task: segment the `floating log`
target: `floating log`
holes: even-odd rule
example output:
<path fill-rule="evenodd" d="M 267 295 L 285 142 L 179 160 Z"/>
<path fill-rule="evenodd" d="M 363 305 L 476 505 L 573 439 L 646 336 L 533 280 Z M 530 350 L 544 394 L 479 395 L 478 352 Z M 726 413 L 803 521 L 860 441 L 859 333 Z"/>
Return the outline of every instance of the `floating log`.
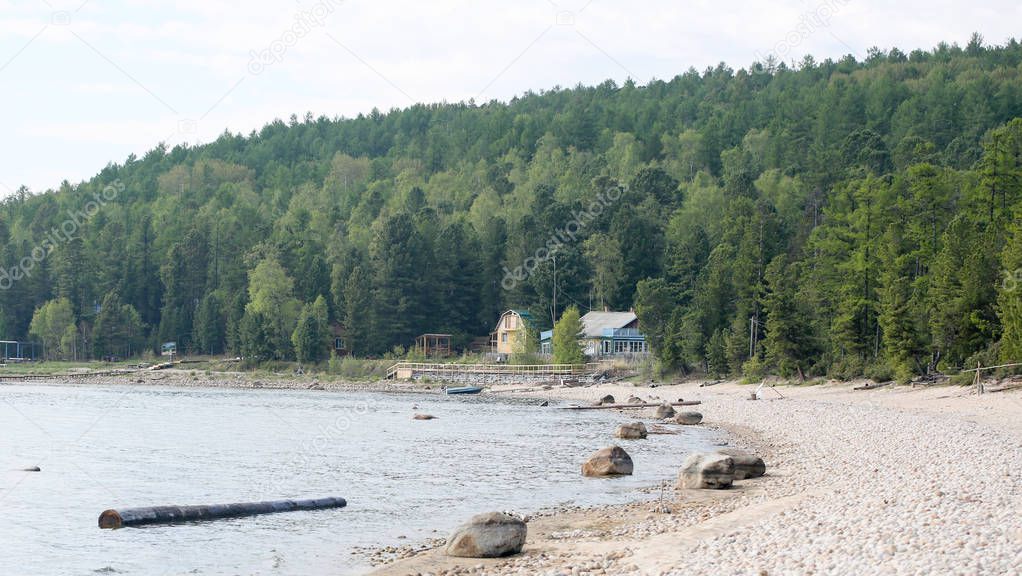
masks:
<path fill-rule="evenodd" d="M 346 500 L 342 498 L 328 497 L 319 499 L 303 500 L 288 500 L 212 505 L 182 506 L 167 506 L 136 508 L 117 510 L 109 509 L 100 514 L 98 524 L 101 529 L 116 529 L 121 527 L 196 521 L 205 521 L 226 518 L 294 511 L 346 507 Z"/>
<path fill-rule="evenodd" d="M 580 406 L 574 405 L 563 407 L 560 409 L 571 410 L 594 410 L 617 409 L 627 409 L 654 408 L 662 405 L 662 403 L 646 403 L 642 404 L 617 404 L 594 406 Z M 701 404 L 701 401 L 685 401 L 670 403 L 671 406 L 692 406 Z"/>

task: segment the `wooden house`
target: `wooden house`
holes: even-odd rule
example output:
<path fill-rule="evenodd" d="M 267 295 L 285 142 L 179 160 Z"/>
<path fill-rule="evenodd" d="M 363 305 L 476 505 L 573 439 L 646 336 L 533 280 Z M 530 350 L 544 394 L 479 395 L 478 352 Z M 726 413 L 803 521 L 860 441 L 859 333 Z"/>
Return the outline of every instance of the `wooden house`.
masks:
<path fill-rule="evenodd" d="M 509 355 L 518 351 L 517 346 L 520 338 L 523 346 L 527 329 L 533 324 L 531 316 L 528 311 L 511 309 L 501 315 L 496 327 L 491 334 L 491 350 L 497 354 Z"/>

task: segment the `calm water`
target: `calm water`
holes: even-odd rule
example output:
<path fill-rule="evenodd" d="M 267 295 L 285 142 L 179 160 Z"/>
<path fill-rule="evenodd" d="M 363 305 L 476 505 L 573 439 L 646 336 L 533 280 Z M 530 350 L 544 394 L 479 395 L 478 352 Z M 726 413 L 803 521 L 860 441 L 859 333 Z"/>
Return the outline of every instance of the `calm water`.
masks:
<path fill-rule="evenodd" d="M 622 502 L 634 497 L 633 489 L 673 477 L 686 452 L 709 445 L 711 432 L 687 427 L 682 435 L 660 435 L 626 445 L 637 467 L 633 477 L 602 481 L 580 477 L 579 466 L 589 452 L 612 443 L 612 429 L 626 417 L 603 411 L 572 412 L 495 398 L 262 390 L 185 389 L 117 386 L 104 387 L 0 386 L 0 574 L 353 574 L 368 569 L 351 551 L 353 546 L 403 544 L 440 536 L 474 513 L 498 509 L 527 513 L 562 503 L 595 504 Z M 108 531 L 97 529 L 98 513 L 107 508 L 173 504 L 203 504 L 341 495 L 350 503 L 343 509 L 281 514 L 213 522 Z M 412 421 L 413 406 L 440 419 Z M 42 473 L 16 472 L 16 468 L 39 465 Z"/>

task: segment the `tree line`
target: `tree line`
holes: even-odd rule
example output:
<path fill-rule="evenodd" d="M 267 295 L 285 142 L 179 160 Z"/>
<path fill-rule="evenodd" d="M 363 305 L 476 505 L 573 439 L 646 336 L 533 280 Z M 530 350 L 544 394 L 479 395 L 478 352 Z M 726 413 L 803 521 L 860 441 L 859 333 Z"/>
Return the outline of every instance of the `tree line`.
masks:
<path fill-rule="evenodd" d="M 0 338 L 41 340 L 54 357 L 125 356 L 174 340 L 182 351 L 313 362 L 325 358 L 335 326 L 343 325 L 347 348 L 357 356 L 381 355 L 425 332 L 452 332 L 459 347 L 488 332 L 504 308 L 528 308 L 541 329 L 550 328 L 565 309 L 635 309 L 664 369 L 712 373 L 902 377 L 1022 356 L 1022 236 L 1018 226 L 1022 186 L 1022 46 L 1015 40 L 989 47 L 976 35 L 965 47 L 943 43 L 930 51 L 870 50 L 866 58 L 757 64 L 736 71 L 725 64 L 638 86 L 631 81 L 527 93 L 508 102 L 425 104 L 350 118 L 292 117 L 245 135 L 228 133 L 203 146 L 158 146 L 141 157 L 110 164 L 88 181 L 37 194 L 23 187 L 0 205 Z M 53 235 L 98 192 L 116 182 L 122 191 L 65 235 Z"/>

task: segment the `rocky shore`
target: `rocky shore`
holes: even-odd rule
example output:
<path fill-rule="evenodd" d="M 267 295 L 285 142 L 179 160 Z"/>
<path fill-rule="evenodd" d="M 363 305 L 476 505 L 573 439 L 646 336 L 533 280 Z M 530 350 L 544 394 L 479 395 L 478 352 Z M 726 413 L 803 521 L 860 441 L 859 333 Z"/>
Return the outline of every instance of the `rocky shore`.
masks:
<path fill-rule="evenodd" d="M 702 388 L 692 384 L 652 389 L 618 385 L 514 393 L 591 404 L 605 395 L 700 399 L 706 425 L 730 432 L 730 445 L 754 449 L 766 462 L 767 476 L 737 482 L 728 490 L 677 490 L 671 485 L 666 492 L 670 514 L 655 509 L 649 502 L 591 510 L 567 510 L 529 520 L 529 538 L 521 554 L 507 559 L 479 560 L 449 558 L 438 548 L 418 552 L 379 569 L 378 574 L 866 574 L 1022 574 L 1022 402 L 1017 392 L 975 396 L 964 388 L 884 389 L 854 393 L 848 385 L 779 388 L 757 401 L 748 400 L 750 388 L 729 383 Z M 648 420 L 653 414 L 628 413 Z M 687 455 L 678 454 L 679 468 Z"/>

